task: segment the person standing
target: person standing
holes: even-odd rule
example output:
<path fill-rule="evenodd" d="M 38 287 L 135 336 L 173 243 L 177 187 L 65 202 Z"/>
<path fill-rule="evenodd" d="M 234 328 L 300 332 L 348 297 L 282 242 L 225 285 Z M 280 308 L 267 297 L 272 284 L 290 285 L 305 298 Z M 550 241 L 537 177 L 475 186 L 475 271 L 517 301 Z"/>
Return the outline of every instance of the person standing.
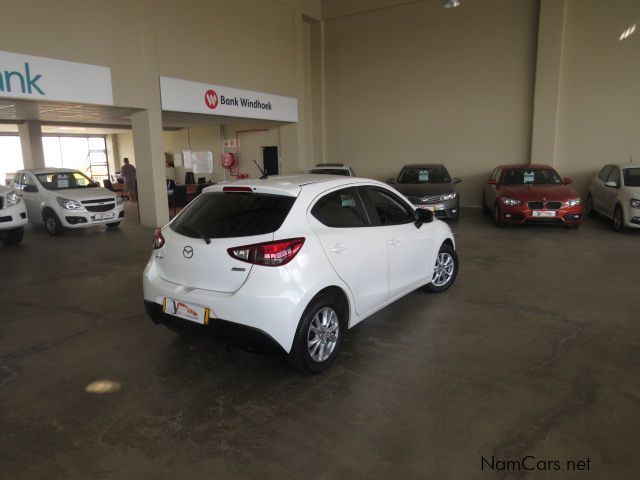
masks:
<path fill-rule="evenodd" d="M 130 164 L 128 158 L 124 158 L 124 163 L 121 168 L 120 172 L 125 184 L 125 191 L 127 194 L 130 201 L 137 201 L 136 174 L 136 168 Z"/>

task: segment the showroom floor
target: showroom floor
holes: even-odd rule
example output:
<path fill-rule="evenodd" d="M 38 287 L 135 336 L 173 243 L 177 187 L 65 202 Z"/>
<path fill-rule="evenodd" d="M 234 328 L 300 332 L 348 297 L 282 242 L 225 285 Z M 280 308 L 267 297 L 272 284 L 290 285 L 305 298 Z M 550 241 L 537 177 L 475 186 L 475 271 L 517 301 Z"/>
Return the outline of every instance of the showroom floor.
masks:
<path fill-rule="evenodd" d="M 520 227 L 498 230 L 476 210 L 465 210 L 456 232 L 462 267 L 456 285 L 441 296 L 416 291 L 352 330 L 335 365 L 327 372 L 316 377 L 296 375 L 279 355 L 244 351 L 221 340 L 181 337 L 148 321 L 142 307 L 141 274 L 150 251 L 152 230 L 125 222 L 119 231 L 92 230 L 68 232 L 60 238 L 49 237 L 42 227 L 32 227 L 17 248 L 0 247 L 2 281 L 0 292 L 0 478 L 87 479 L 380 478 L 452 479 L 499 478 L 637 478 L 640 423 L 640 320 L 638 251 L 640 232 L 616 235 L 605 221 L 588 219 L 581 229 Z M 530 454 L 537 460 L 589 462 L 590 472 L 507 472 L 497 460 L 519 460 Z"/>

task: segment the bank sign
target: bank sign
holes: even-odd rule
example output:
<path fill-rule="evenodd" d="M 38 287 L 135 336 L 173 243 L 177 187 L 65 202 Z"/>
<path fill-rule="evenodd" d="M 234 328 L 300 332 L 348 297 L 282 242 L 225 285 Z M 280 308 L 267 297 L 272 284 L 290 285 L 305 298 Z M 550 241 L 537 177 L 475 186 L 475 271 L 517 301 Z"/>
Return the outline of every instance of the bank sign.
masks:
<path fill-rule="evenodd" d="M 104 105 L 113 105 L 113 98 L 110 69 L 106 67 L 59 60 L 0 51 L 0 97 L 10 97 L 33 100 L 45 100 Z"/>
<path fill-rule="evenodd" d="M 297 98 L 287 97 L 259 92 L 244 90 L 218 85 L 195 82 L 167 77 L 161 77 L 160 81 L 162 105 L 162 110 L 256 119 L 294 122 L 298 121 Z"/>

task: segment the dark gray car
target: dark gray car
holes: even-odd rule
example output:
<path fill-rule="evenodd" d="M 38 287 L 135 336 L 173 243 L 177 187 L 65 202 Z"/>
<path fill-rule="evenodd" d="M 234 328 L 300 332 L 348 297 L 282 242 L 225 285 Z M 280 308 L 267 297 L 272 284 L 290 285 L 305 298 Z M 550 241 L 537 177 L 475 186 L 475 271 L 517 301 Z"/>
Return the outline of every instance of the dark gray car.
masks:
<path fill-rule="evenodd" d="M 432 210 L 437 218 L 445 218 L 456 220 L 459 215 L 459 198 L 454 185 L 462 181 L 457 178 L 452 178 L 443 164 L 410 164 L 403 167 L 396 180 L 392 179 L 387 181 L 408 198 L 411 203 L 418 208 Z"/>

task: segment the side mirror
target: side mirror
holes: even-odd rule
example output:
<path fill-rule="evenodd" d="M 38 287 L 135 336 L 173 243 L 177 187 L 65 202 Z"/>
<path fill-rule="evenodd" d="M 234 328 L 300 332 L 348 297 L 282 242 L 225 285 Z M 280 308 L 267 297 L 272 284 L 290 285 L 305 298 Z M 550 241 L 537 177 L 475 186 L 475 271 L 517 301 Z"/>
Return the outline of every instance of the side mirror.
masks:
<path fill-rule="evenodd" d="M 37 187 L 33 185 L 25 185 L 23 189 L 24 192 L 37 193 L 38 191 Z"/>
<path fill-rule="evenodd" d="M 619 186 L 617 182 L 613 181 L 607 181 L 606 183 L 605 181 L 605 186 L 611 188 L 619 188 Z"/>
<path fill-rule="evenodd" d="M 567 177 L 565 177 L 563 181 L 564 184 L 567 185 L 572 183 L 572 179 L 571 179 Z"/>
<path fill-rule="evenodd" d="M 494 178 L 487 180 L 487 184 L 492 185 L 497 185 L 497 180 Z"/>
<path fill-rule="evenodd" d="M 420 228 L 423 223 L 432 223 L 434 216 L 433 211 L 419 208 L 414 211 L 414 219 L 416 228 Z"/>
<path fill-rule="evenodd" d="M 454 184 L 461 183 L 462 181 L 462 179 L 455 177 L 453 178 L 453 182 Z"/>
<path fill-rule="evenodd" d="M 395 183 L 395 179 L 393 178 L 389 178 L 391 179 L 387 179 L 386 183 L 391 184 L 389 185 L 394 185 Z"/>

